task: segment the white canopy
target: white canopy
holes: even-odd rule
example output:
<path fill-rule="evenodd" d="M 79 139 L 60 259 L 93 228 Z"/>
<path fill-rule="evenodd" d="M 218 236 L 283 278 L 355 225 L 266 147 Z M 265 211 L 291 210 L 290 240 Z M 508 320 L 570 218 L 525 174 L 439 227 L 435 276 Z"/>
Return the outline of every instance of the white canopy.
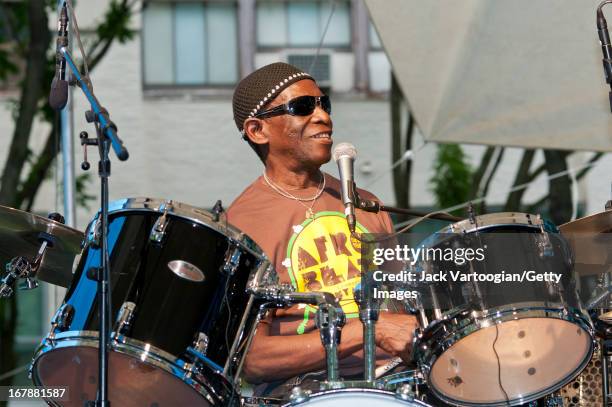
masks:
<path fill-rule="evenodd" d="M 609 88 L 603 77 L 602 54 L 596 27 L 596 10 L 599 0 L 514 0 L 508 1 L 474 0 L 451 1 L 395 0 L 365 0 L 394 71 L 420 128 L 426 138 L 435 142 L 466 143 L 597 151 L 612 151 L 612 119 L 608 97 Z M 603 9 L 609 16 L 612 29 L 612 4 Z"/>

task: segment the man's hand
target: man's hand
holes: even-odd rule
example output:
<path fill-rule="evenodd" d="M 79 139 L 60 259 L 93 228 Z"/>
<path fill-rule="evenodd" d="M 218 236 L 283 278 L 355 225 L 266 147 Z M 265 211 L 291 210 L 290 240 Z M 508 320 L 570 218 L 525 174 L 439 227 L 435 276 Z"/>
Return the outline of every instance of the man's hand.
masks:
<path fill-rule="evenodd" d="M 419 326 L 415 316 L 403 314 L 394 314 L 385 312 L 381 312 L 376 326 L 376 345 L 385 351 L 393 355 L 402 358 L 403 361 L 409 363 L 414 334 L 414 330 Z"/>

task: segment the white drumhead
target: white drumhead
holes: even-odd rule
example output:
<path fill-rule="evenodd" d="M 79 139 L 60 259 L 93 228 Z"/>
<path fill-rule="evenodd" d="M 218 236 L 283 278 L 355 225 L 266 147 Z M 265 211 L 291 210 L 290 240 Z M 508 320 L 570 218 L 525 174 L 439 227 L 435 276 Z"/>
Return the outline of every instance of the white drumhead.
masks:
<path fill-rule="evenodd" d="M 527 398 L 542 392 L 554 391 L 577 374 L 579 369 L 583 367 L 592 349 L 591 336 L 577 325 L 567 321 L 551 318 L 527 318 L 505 322 L 479 330 L 463 338 L 446 351 L 435 361 L 430 373 L 429 383 L 436 391 L 449 400 L 486 405 Z"/>
<path fill-rule="evenodd" d="M 287 404 L 286 407 L 290 406 L 319 407 L 335 407 L 339 406 L 360 407 L 427 407 L 427 404 L 417 401 L 405 401 L 396 398 L 394 393 L 367 389 L 343 389 L 339 390 L 332 390 L 319 393 L 312 395 L 308 401 L 296 404 Z"/>

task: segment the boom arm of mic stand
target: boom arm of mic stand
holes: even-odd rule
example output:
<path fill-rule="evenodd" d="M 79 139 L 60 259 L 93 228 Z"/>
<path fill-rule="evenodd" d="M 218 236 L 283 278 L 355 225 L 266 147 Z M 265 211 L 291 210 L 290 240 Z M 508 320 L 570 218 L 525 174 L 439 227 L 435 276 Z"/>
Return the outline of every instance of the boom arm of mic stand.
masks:
<path fill-rule="evenodd" d="M 88 85 L 84 80 L 74 62 L 68 51 L 65 47 L 61 47 L 60 50 L 80 87 L 90 103 L 92 110 L 96 116 L 97 120 L 100 124 L 101 128 L 110 141 L 113 149 L 119 160 L 124 161 L 128 159 L 129 154 L 123 143 L 116 134 L 116 129 L 114 125 L 110 120 L 106 111 L 101 106 L 99 102 Z"/>
<path fill-rule="evenodd" d="M 359 196 L 356 189 L 354 189 L 354 194 L 356 206 L 360 209 L 369 212 L 377 213 L 384 210 L 385 212 L 402 214 L 414 217 L 424 217 L 429 214 L 423 212 L 389 206 L 382 205 L 378 202 L 373 200 L 362 200 Z M 456 222 L 463 220 L 462 218 L 455 216 L 442 213 L 438 213 L 429 216 L 429 218 L 447 221 Z"/>

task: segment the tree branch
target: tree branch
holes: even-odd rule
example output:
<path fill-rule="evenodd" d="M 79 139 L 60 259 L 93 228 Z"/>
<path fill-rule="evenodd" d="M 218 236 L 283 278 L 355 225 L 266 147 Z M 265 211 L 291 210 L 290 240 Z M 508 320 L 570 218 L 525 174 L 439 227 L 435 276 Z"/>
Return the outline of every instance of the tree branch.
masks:
<path fill-rule="evenodd" d="M 50 41 L 50 34 L 48 28 L 48 23 L 44 0 L 31 0 L 28 4 L 30 42 L 27 59 L 26 72 L 22 87 L 18 117 L 16 121 L 11 144 L 2 175 L 2 182 L 0 186 L 0 205 L 15 206 L 15 200 L 20 178 L 28 153 L 28 146 L 33 120 L 37 112 L 38 102 L 41 94 L 46 66 L 46 51 Z"/>
<path fill-rule="evenodd" d="M 484 184 L 481 195 L 483 198 L 487 196 L 490 185 L 495 174 L 503 158 L 505 151 L 505 147 L 496 147 L 500 149 L 499 153 L 496 158 L 494 165 L 487 178 Z M 479 206 L 479 212 L 482 214 L 486 213 L 486 200 L 482 200 Z"/>
<path fill-rule="evenodd" d="M 560 224 L 564 223 L 570 219 L 572 210 L 571 205 L 572 200 L 571 195 L 571 180 L 567 174 L 549 180 L 549 215 L 555 224 Z M 567 170 L 567 156 L 572 153 L 559 150 L 544 150 L 546 170 L 549 175 L 557 174 Z"/>
<path fill-rule="evenodd" d="M 531 149 L 526 149 L 523 153 L 522 158 L 513 183 L 513 187 L 514 187 L 528 183 L 529 171 L 535 155 L 535 150 Z M 504 212 L 519 211 L 521 202 L 527 188 L 522 188 L 522 189 L 514 191 L 510 193 L 504 206 Z"/>
<path fill-rule="evenodd" d="M 474 173 L 472 179 L 472 187 L 470 195 L 470 198 L 473 199 L 477 196 L 479 191 L 481 190 L 480 186 L 485 172 L 489 165 L 496 147 L 487 147 L 484 154 L 481 158 L 480 163 L 477 169 Z"/>
<path fill-rule="evenodd" d="M 45 145 L 31 169 L 27 178 L 23 183 L 17 195 L 17 207 L 22 207 L 27 211 L 31 211 L 36 194 L 49 171 L 52 164 L 59 150 L 58 145 L 58 126 L 56 120 L 53 124 L 52 128 L 48 135 Z"/>
<path fill-rule="evenodd" d="M 579 180 L 586 176 L 591 169 L 593 169 L 593 165 L 589 165 L 589 166 L 584 168 L 577 173 L 576 175 L 576 179 Z M 593 164 L 599 160 L 604 156 L 604 153 L 600 152 L 596 153 L 589 159 L 588 164 Z"/>

